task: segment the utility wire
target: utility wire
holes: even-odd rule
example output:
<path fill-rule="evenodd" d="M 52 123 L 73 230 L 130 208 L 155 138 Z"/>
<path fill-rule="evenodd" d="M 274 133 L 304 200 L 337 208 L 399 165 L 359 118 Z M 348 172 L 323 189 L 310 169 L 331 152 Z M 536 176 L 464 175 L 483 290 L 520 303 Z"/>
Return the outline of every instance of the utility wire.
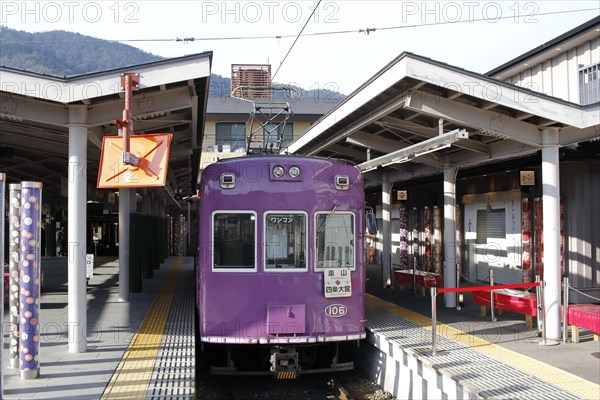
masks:
<path fill-rule="evenodd" d="M 300 35 L 290 34 L 285 35 L 236 36 L 224 37 L 199 37 L 177 38 L 159 38 L 137 39 L 108 39 L 96 38 L 69 40 L 59 40 L 61 41 L 47 40 L 34 41 L 28 40 L 4 40 L 0 39 L 0 43 L 4 44 L 21 43 L 33 44 L 52 43 L 86 42 L 102 40 L 113 42 L 177 42 L 216 41 L 251 40 L 278 39 L 296 37 L 296 42 Z M 496 18 L 477 18 L 465 20 L 424 23 L 409 25 L 394 26 L 375 28 L 355 29 L 308 33 L 302 36 L 316 36 L 333 35 L 355 33 L 361 33 L 370 34 L 371 32 L 425 27 L 467 23 L 472 23 L 492 20 L 497 21 L 507 19 L 519 19 L 533 16 L 531 15 L 514 15 L 500 16 Z M 535 14 L 533 17 L 537 17 L 573 13 L 594 11 L 599 12 L 600 8 L 588 8 L 584 9 L 569 10 L 540 13 Z M 315 13 L 316 7 L 311 15 Z"/>
<path fill-rule="evenodd" d="M 310 21 L 315 12 L 318 8 L 321 2 L 321 0 L 319 0 L 315 7 L 313 8 L 312 12 L 306 21 L 304 25 L 294 41 L 290 47 L 288 51 L 281 62 L 280 63 L 277 69 L 273 75 L 271 79 L 274 81 L 277 74 L 286 60 L 288 56 L 292 50 L 294 46 L 302 34 L 304 30 Z"/>

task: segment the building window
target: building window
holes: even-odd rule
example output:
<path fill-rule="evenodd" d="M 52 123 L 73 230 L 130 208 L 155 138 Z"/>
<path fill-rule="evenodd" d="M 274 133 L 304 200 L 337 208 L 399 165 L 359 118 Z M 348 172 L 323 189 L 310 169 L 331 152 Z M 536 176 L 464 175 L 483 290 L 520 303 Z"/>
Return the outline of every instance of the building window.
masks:
<path fill-rule="evenodd" d="M 265 214 L 265 269 L 274 271 L 291 270 L 306 270 L 306 244 L 307 218 L 305 213 L 287 213 L 273 212 Z"/>
<path fill-rule="evenodd" d="M 254 213 L 244 212 L 233 212 L 224 211 L 214 213 L 213 218 L 213 270 L 220 270 L 234 271 L 238 270 L 256 270 L 256 239 L 256 217 Z"/>
<path fill-rule="evenodd" d="M 281 124 L 266 124 L 263 129 L 263 142 L 266 148 L 271 148 L 271 146 L 276 149 L 280 148 L 284 148 L 288 146 L 293 140 L 293 123 L 285 123 L 285 125 Z M 281 144 L 278 143 L 281 137 L 281 130 L 283 127 L 283 136 Z"/>
<path fill-rule="evenodd" d="M 246 130 L 245 123 L 216 123 L 216 134 L 215 143 L 218 152 L 243 152 L 246 148 Z"/>
<path fill-rule="evenodd" d="M 580 104 L 582 106 L 600 102 L 600 63 L 593 65 L 587 66 L 579 69 Z"/>

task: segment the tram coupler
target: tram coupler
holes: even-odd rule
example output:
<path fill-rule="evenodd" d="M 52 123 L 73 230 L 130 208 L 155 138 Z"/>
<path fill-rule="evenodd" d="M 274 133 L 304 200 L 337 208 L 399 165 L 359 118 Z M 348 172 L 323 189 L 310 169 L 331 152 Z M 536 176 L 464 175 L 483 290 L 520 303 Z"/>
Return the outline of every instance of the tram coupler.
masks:
<path fill-rule="evenodd" d="M 295 350 L 295 348 L 284 348 L 275 347 L 271 349 L 270 363 L 271 363 L 270 371 L 275 373 L 275 377 L 278 379 L 296 379 L 300 371 L 299 362 L 299 354 Z"/>

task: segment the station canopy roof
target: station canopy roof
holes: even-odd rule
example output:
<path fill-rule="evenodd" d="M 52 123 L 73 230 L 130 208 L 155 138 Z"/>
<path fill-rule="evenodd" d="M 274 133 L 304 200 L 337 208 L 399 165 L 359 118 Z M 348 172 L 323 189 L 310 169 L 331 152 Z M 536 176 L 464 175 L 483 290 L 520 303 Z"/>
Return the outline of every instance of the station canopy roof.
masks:
<path fill-rule="evenodd" d="M 367 187 L 381 185 L 381 172 L 386 172 L 386 179 L 393 181 L 409 180 L 439 174 L 447 166 L 467 168 L 535 154 L 547 144 L 543 132 L 544 128 L 557 128 L 559 132 L 559 147 L 575 147 L 586 142 L 600 139 L 600 103 L 582 106 L 519 87 L 491 77 L 475 73 L 410 53 L 403 53 L 387 65 L 336 107 L 321 118 L 288 148 L 291 153 L 349 159 L 357 163 L 365 173 Z"/>
<path fill-rule="evenodd" d="M 88 187 L 95 187 L 96 183 L 103 135 L 118 135 L 118 127 L 111 122 L 122 117 L 124 102 L 124 93 L 120 86 L 120 74 L 132 72 L 140 74 L 140 88 L 132 94 L 133 133 L 169 133 L 173 135 L 168 163 L 167 190 L 182 197 L 195 194 L 210 76 L 212 52 L 197 54 L 71 77 L 58 77 L 39 74 L 0 66 L 0 171 L 7 173 L 7 182 L 40 181 L 44 182 L 44 196 L 65 196 L 68 176 L 69 128 L 72 122 L 69 109 L 78 106 L 87 108 L 87 121 L 82 125 L 88 127 L 87 171 Z"/>

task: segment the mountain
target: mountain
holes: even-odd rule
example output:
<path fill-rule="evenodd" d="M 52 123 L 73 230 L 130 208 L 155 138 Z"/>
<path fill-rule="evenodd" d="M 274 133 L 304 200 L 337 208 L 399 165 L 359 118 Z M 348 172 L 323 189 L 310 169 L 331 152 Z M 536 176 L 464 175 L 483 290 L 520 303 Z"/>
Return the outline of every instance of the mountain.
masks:
<path fill-rule="evenodd" d="M 0 26 L 0 65 L 33 72 L 57 76 L 71 76 L 140 64 L 163 59 L 162 57 L 143 51 L 135 47 L 117 42 L 100 39 L 76 33 L 63 31 L 53 31 L 34 33 L 24 32 Z M 230 84 L 230 79 L 216 74 L 211 74 L 211 79 L 209 95 L 214 97 L 229 96 Z M 302 97 L 325 99 L 341 99 L 346 97 L 339 93 L 323 89 L 307 91 L 301 88 L 295 88 L 302 93 Z"/>

